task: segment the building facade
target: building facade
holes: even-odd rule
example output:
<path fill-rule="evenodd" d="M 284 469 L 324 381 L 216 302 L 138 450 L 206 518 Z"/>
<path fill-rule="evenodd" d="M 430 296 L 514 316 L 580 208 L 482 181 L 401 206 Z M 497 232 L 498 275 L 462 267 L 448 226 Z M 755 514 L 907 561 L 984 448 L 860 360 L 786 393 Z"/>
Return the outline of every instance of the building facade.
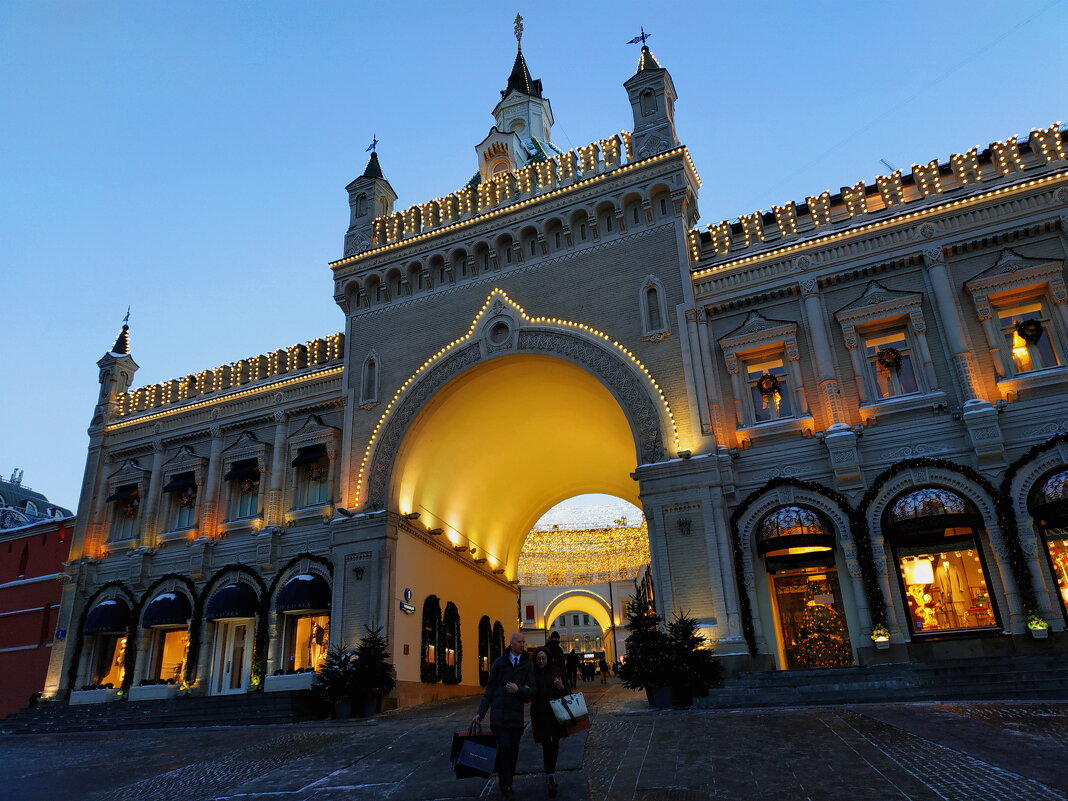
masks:
<path fill-rule="evenodd" d="M 345 319 L 343 332 L 136 390 L 127 330 L 99 363 L 101 381 L 59 625 L 71 634 L 54 648 L 46 695 L 96 701 L 126 690 L 129 698 L 303 688 L 328 642 L 355 642 L 367 626 L 384 628 L 397 669 L 399 703 L 476 691 L 507 633 L 523 624 L 516 577 L 524 539 L 545 510 L 574 495 L 606 492 L 641 506 L 647 519 L 652 581 L 659 612 L 684 611 L 698 621 L 729 669 L 788 669 L 1064 648 L 1068 472 L 1068 317 L 1064 265 L 1068 232 L 1068 172 L 1063 131 L 1055 126 L 804 200 L 697 229 L 700 178 L 674 126 L 675 91 L 668 71 L 643 46 L 636 72 L 625 82 L 634 128 L 564 153 L 552 143 L 552 110 L 520 49 L 486 139 L 477 146 L 477 175 L 453 194 L 400 208 L 376 153 L 348 188 L 350 213 L 343 258 L 331 264 L 334 297 Z"/>

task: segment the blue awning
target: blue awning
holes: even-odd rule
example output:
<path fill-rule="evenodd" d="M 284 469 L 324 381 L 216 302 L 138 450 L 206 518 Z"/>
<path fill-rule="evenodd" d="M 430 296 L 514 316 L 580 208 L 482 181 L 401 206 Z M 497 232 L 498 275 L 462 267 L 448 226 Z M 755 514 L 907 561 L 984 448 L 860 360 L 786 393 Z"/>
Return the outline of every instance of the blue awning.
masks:
<path fill-rule="evenodd" d="M 187 625 L 192 615 L 191 604 L 187 596 L 183 593 L 166 592 L 158 595 L 148 604 L 142 616 L 142 626 L 146 628 L 158 626 Z"/>
<path fill-rule="evenodd" d="M 217 591 L 211 598 L 207 606 L 206 619 L 210 621 L 233 618 L 251 618 L 256 616 L 259 602 L 256 591 L 249 585 L 243 582 L 239 582 L 224 587 Z"/>
<path fill-rule="evenodd" d="M 123 599 L 117 598 L 103 601 L 92 608 L 86 617 L 83 629 L 83 634 L 108 634 L 125 635 L 131 616 L 131 611 L 129 606 Z"/>
<path fill-rule="evenodd" d="M 330 586 L 321 576 L 310 574 L 299 574 L 288 580 L 278 593 L 276 604 L 276 612 L 282 612 L 301 611 L 305 610 L 314 611 L 325 611 L 330 608 L 332 595 Z"/>

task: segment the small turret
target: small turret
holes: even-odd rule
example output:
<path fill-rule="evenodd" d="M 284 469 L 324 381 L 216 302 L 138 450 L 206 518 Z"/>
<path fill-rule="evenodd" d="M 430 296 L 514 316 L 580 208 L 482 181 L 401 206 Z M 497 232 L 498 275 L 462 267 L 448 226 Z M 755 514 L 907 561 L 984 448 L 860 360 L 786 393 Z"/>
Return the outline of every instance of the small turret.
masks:
<path fill-rule="evenodd" d="M 113 409 L 118 395 L 129 390 L 132 385 L 134 376 L 139 367 L 132 357 L 130 350 L 129 310 L 124 319 L 122 327 L 111 349 L 98 361 L 100 389 L 96 413 L 94 414 L 93 425 L 101 424 Z"/>
<path fill-rule="evenodd" d="M 633 115 L 633 146 L 636 157 L 645 158 L 670 149 L 679 145 L 674 122 L 674 102 L 678 98 L 669 72 L 661 66 L 647 46 L 643 44 L 639 58 L 636 73 L 624 83 L 630 99 Z"/>
<path fill-rule="evenodd" d="M 369 248 L 372 241 L 372 222 L 377 217 L 392 214 L 398 196 L 384 176 L 375 147 L 377 140 L 372 143 L 372 153 L 362 174 L 346 187 L 349 196 L 350 220 L 344 243 L 344 256 L 349 256 Z"/>

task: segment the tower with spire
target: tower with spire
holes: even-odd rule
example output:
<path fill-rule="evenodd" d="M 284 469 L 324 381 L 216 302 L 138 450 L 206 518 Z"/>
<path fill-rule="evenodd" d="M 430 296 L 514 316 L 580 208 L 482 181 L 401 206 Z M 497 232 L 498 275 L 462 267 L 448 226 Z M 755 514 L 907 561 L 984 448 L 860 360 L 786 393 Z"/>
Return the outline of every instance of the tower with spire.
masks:
<path fill-rule="evenodd" d="M 492 111 L 495 123 L 484 140 L 475 147 L 480 180 L 487 180 L 497 173 L 521 168 L 532 162 L 543 160 L 563 153 L 551 141 L 551 131 L 554 120 L 549 100 L 543 96 L 542 81 L 531 76 L 522 48 L 523 18 L 517 14 L 514 25 L 517 42 L 517 53 L 500 101 Z"/>
<path fill-rule="evenodd" d="M 97 408 L 92 423 L 93 427 L 102 424 L 114 410 L 118 396 L 128 390 L 132 385 L 134 376 L 139 367 L 132 357 L 130 348 L 129 311 L 127 311 L 122 327 L 109 351 L 98 360 L 100 390 L 98 398 Z"/>
<path fill-rule="evenodd" d="M 345 187 L 349 197 L 350 221 L 344 244 L 344 255 L 348 256 L 369 248 L 372 240 L 372 222 L 377 217 L 392 214 L 398 196 L 384 176 L 377 153 L 377 138 L 371 144 L 371 155 L 362 174 Z"/>
<path fill-rule="evenodd" d="M 639 158 L 645 158 L 680 145 L 676 131 L 674 117 L 674 103 L 678 98 L 669 72 L 663 68 L 643 41 L 635 74 L 624 83 L 632 106 L 633 122 L 632 132 L 634 152 Z"/>

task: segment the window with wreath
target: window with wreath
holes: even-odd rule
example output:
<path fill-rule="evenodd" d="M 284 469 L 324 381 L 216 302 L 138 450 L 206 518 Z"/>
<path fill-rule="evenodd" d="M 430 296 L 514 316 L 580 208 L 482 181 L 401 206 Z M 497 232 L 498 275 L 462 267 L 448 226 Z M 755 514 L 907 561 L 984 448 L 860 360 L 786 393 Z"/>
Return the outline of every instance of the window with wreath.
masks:
<path fill-rule="evenodd" d="M 230 519 L 240 519 L 258 515 L 260 498 L 261 474 L 256 458 L 235 461 L 224 477 L 229 486 L 230 506 L 229 513 Z"/>
<path fill-rule="evenodd" d="M 864 351 L 867 362 L 871 396 L 878 399 L 883 399 L 915 393 L 920 390 L 913 364 L 913 350 L 905 330 L 900 329 L 863 335 Z"/>
<path fill-rule="evenodd" d="M 194 473 L 190 471 L 172 476 L 163 488 L 163 493 L 169 500 L 169 529 L 177 531 L 193 527 L 194 523 L 197 498 L 197 486 Z"/>
<path fill-rule="evenodd" d="M 1063 613 L 1068 614 L 1068 467 L 1062 466 L 1036 483 L 1029 502 L 1029 507 L 1035 523 L 1036 532 L 1044 543 L 1047 556 L 1056 586 Z"/>
<path fill-rule="evenodd" d="M 297 455 L 290 464 L 297 470 L 297 496 L 295 506 L 301 508 L 326 504 L 328 497 L 329 460 L 325 444 L 316 444 L 300 448 Z"/>
<path fill-rule="evenodd" d="M 443 655 L 441 651 L 441 643 L 442 625 L 440 601 L 436 595 L 429 595 L 424 602 L 422 612 L 422 631 L 420 655 L 420 677 L 422 682 L 429 683 L 436 683 L 442 679 L 442 671 Z"/>
<path fill-rule="evenodd" d="M 446 604 L 442 620 L 442 630 L 441 643 L 444 649 L 444 656 L 442 668 L 442 679 L 444 684 L 457 684 L 461 681 L 462 645 L 460 627 L 460 618 L 457 607 L 452 601 Z"/>
<path fill-rule="evenodd" d="M 1059 357 L 1052 333 L 1052 326 L 1046 303 L 1041 299 L 1034 299 L 1020 303 L 1011 303 L 995 307 L 1005 351 L 1014 375 L 1060 366 L 1062 362 Z"/>
<path fill-rule="evenodd" d="M 939 487 L 926 487 L 906 492 L 893 502 L 883 518 L 883 534 L 892 547 L 902 594 L 910 627 L 914 636 L 975 629 L 992 629 L 998 626 L 997 608 L 987 580 L 988 573 L 979 539 L 982 518 L 970 502 L 955 492 Z"/>
<path fill-rule="evenodd" d="M 127 484 L 116 488 L 114 492 L 106 499 L 111 506 L 111 516 L 110 537 L 111 541 L 121 541 L 133 539 L 136 534 L 140 502 L 140 497 L 137 484 Z"/>
<path fill-rule="evenodd" d="M 748 389 L 748 400 L 751 406 L 752 415 L 755 422 L 764 422 L 795 416 L 790 401 L 788 373 L 783 357 L 776 357 L 745 362 L 746 378 Z"/>

